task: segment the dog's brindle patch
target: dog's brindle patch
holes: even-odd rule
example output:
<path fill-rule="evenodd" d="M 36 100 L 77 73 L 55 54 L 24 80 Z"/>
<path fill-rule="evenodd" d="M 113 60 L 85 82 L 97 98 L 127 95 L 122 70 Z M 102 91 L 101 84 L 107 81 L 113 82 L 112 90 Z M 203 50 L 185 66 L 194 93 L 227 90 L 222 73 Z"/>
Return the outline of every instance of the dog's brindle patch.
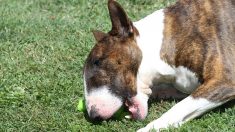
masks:
<path fill-rule="evenodd" d="M 203 97 L 215 101 L 226 101 L 234 98 L 235 92 L 235 28 L 235 4 L 234 0 L 179 0 L 176 4 L 165 9 L 165 21 L 163 45 L 161 51 L 161 58 L 171 65 L 176 67 L 179 66 L 183 66 L 188 68 L 197 74 L 199 80 L 202 85 L 195 91 L 192 93 L 193 97 Z"/>

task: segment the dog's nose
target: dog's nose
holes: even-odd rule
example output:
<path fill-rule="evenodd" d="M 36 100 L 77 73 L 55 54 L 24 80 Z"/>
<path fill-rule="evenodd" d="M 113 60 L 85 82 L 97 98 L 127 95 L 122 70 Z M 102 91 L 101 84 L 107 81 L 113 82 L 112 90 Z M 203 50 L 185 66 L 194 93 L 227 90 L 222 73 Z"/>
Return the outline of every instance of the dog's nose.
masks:
<path fill-rule="evenodd" d="M 91 113 L 89 115 L 92 121 L 101 121 L 102 120 L 101 116 L 98 114 L 98 110 L 94 105 L 90 107 L 92 108 L 91 109 L 89 113 Z"/>

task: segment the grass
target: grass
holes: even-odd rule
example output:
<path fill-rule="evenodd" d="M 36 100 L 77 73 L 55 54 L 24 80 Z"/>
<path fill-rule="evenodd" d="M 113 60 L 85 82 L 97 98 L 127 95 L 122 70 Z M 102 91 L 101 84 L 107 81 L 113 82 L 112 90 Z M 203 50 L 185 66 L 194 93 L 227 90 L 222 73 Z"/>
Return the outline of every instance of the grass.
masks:
<path fill-rule="evenodd" d="M 124 119 L 104 121 L 99 124 L 94 124 L 86 120 L 83 113 L 76 111 L 76 104 L 79 98 L 83 97 L 83 90 L 82 69 L 84 61 L 90 50 L 94 44 L 94 39 L 92 35 L 91 30 L 95 29 L 107 31 L 111 28 L 106 4 L 108 0 L 0 0 L 0 131 L 93 131 L 97 132 L 102 131 L 134 131 L 142 127 L 152 120 L 157 118 L 168 109 L 176 103 L 173 101 L 163 101 L 152 103 L 150 108 L 148 118 L 144 121 L 132 121 Z M 165 131 L 235 131 L 235 106 L 233 106 L 218 109 L 207 114 L 182 126 L 181 128 L 177 129 L 172 128 Z M 137 20 L 156 10 L 164 7 L 175 1 L 173 0 L 150 0 L 146 1 L 138 0 L 118 0 L 127 11 L 129 15 L 133 20 Z"/>

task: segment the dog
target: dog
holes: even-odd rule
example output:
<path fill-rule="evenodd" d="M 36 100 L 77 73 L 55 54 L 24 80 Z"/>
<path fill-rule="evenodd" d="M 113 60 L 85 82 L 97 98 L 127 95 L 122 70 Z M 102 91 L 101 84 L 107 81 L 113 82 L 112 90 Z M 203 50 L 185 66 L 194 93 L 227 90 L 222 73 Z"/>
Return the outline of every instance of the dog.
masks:
<path fill-rule="evenodd" d="M 174 4 L 164 9 L 158 10 L 136 22 L 131 21 L 120 4 L 113 0 L 108 0 L 108 9 L 112 25 L 112 29 L 107 33 L 100 31 L 93 31 L 96 43 L 87 58 L 84 67 L 83 77 L 84 79 L 84 91 L 88 116 L 93 120 L 104 120 L 109 119 L 122 105 L 126 106 L 130 113 L 132 119 L 140 120 L 144 120 L 148 112 L 148 100 L 152 92 L 151 87 L 160 82 L 171 83 L 177 89 L 189 95 L 174 106 L 160 117 L 137 131 L 144 132 L 154 129 L 158 131 L 169 126 L 178 127 L 184 123 L 201 115 L 235 98 L 235 0 L 179 0 Z"/>

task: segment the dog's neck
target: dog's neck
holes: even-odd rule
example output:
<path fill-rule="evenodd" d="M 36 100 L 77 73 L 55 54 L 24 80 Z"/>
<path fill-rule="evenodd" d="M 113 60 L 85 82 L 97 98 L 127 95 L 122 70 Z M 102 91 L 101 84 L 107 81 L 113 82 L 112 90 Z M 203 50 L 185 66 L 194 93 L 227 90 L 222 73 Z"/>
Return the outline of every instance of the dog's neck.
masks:
<path fill-rule="evenodd" d="M 162 60 L 161 60 L 160 56 L 160 52 L 162 44 L 163 37 L 164 21 L 164 14 L 163 10 L 158 10 L 144 18 L 134 23 L 135 27 L 137 28 L 139 32 L 139 36 L 137 39 L 137 43 L 142 52 L 143 57 L 142 60 L 140 67 L 139 66 L 138 78 L 145 83 L 145 84 L 150 86 L 153 80 L 156 78 L 160 77 L 160 75 L 165 75 L 174 74 L 175 70 Z"/>

